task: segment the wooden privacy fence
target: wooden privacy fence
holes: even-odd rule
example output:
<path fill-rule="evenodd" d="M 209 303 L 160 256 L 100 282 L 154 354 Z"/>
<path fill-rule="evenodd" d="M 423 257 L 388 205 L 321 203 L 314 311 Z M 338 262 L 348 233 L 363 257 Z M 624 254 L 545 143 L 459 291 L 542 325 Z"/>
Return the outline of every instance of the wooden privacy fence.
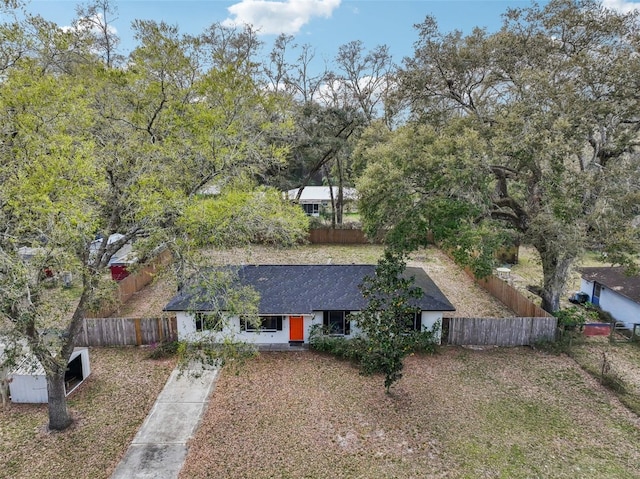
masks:
<path fill-rule="evenodd" d="M 477 284 L 488 292 L 516 313 L 520 317 L 553 317 L 551 315 L 524 296 L 516 289 L 503 280 L 495 276 L 481 279 L 476 279 Z"/>
<path fill-rule="evenodd" d="M 109 346 L 146 345 L 158 343 L 164 340 L 177 340 L 177 322 L 175 317 L 161 317 L 159 318 L 84 318 L 81 331 L 76 338 L 76 346 Z"/>
<path fill-rule="evenodd" d="M 90 318 L 101 318 L 108 317 L 118 309 L 119 305 L 123 304 L 135 294 L 141 290 L 152 281 L 159 268 L 166 265 L 173 259 L 170 250 L 164 250 L 147 264 L 117 283 L 118 293 L 117 291 L 118 305 L 111 307 L 107 307 L 95 312 L 87 312 L 86 316 Z"/>
<path fill-rule="evenodd" d="M 363 231 L 359 229 L 342 229 L 321 228 L 317 229 L 309 229 L 309 241 L 313 244 L 368 244 L 369 242 L 365 236 Z"/>
<path fill-rule="evenodd" d="M 524 317 L 502 318 L 448 318 L 449 325 L 448 332 L 448 344 L 455 345 L 482 345 L 505 346 L 521 346 L 532 345 L 538 341 L 555 339 L 557 324 L 557 318 L 551 317 Z"/>

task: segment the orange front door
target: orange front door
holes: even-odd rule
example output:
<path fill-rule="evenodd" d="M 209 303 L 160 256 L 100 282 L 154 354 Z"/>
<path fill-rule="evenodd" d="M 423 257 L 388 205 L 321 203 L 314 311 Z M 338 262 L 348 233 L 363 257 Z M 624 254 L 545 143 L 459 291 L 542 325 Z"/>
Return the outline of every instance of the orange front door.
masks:
<path fill-rule="evenodd" d="M 290 341 L 304 341 L 304 320 L 302 316 L 289 316 L 290 326 Z"/>

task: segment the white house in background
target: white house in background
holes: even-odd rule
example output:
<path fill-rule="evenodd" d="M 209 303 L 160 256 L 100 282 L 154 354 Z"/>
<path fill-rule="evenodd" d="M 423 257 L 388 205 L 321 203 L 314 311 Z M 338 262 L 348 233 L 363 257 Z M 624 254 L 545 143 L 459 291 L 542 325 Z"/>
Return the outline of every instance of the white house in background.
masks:
<path fill-rule="evenodd" d="M 33 355 L 27 355 L 22 360 L 8 375 L 11 401 L 15 403 L 48 403 L 48 394 L 45 370 Z M 65 383 L 66 395 L 68 395 L 80 385 L 91 373 L 88 350 L 87 348 L 75 348 L 70 358 L 65 376 Z"/>
<path fill-rule="evenodd" d="M 308 344 L 311 327 L 315 325 L 323 325 L 337 335 L 352 337 L 358 333 L 358 327 L 349 318 L 349 313 L 362 310 L 367 304 L 358 287 L 366 276 L 374 276 L 375 265 L 247 265 L 230 267 L 237 273 L 239 283 L 244 286 L 252 286 L 260 295 L 259 312 L 261 326 L 257 328 L 237 316 L 221 322 L 216 315 L 213 302 L 205 299 L 203 292 L 178 294 L 163 309 L 176 314 L 179 340 L 197 341 L 205 336 L 213 336 L 222 339 L 231 335 L 240 340 L 256 344 Z M 440 339 L 440 328 L 444 312 L 456 310 L 423 269 L 408 267 L 405 274 L 414 277 L 414 284 L 422 289 L 423 295 L 414 302 L 419 311 L 414 318 L 414 329 L 435 331 L 438 343 Z"/>
<path fill-rule="evenodd" d="M 298 203 L 303 207 L 308 216 L 319 216 L 322 210 L 331 207 L 331 192 L 335 198 L 337 198 L 339 189 L 337 186 L 330 187 L 326 186 L 307 186 L 303 189 Z M 343 187 L 343 199 L 345 203 L 357 200 L 357 193 L 355 188 L 347 187 Z M 290 200 L 295 200 L 298 194 L 299 188 L 288 190 L 287 195 Z"/>
<path fill-rule="evenodd" d="M 634 323 L 640 323 L 640 276 L 626 276 L 624 267 L 586 267 L 581 269 L 581 291 L 587 294 L 591 303 L 610 313 L 618 321 L 624 322 L 627 328 L 631 329 Z"/>

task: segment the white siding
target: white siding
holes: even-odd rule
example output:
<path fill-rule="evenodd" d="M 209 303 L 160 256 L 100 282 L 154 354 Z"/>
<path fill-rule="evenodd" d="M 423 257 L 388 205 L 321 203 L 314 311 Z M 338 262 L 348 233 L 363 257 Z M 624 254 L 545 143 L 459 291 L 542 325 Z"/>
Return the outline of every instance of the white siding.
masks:
<path fill-rule="evenodd" d="M 12 403 L 48 403 L 48 395 L 46 378 L 44 370 L 39 363 L 32 367 L 31 359 L 27 359 L 9 375 L 12 380 L 9 384 Z M 80 355 L 83 369 L 83 382 L 90 374 L 90 368 L 88 350 L 87 348 L 77 348 L 72 354 L 70 358 L 70 362 Z M 67 395 L 71 392 L 67 390 Z"/>
<path fill-rule="evenodd" d="M 193 314 L 185 312 L 177 312 L 176 315 L 179 340 L 198 341 L 210 336 L 217 341 L 231 339 L 256 344 L 288 344 L 290 339 L 290 327 L 289 316 L 283 316 L 283 326 L 282 331 L 256 332 L 241 331 L 239 318 L 235 317 L 229 319 L 226 328 L 221 332 L 206 331 L 196 332 L 195 318 Z M 421 316 L 423 330 L 433 330 L 434 325 L 438 323 L 440 327 L 437 332 L 436 339 L 439 345 L 441 337 L 442 311 L 422 311 Z M 312 326 L 318 324 L 323 325 L 323 311 L 315 311 L 310 315 L 293 315 L 304 317 L 304 343 L 309 343 L 309 333 Z M 361 333 L 354 320 L 351 324 L 351 333 L 348 337 L 353 337 Z"/>
<path fill-rule="evenodd" d="M 593 283 L 583 278 L 581 278 L 581 284 L 580 291 L 586 293 L 589 297 L 589 301 L 592 301 L 593 287 Z"/>
<path fill-rule="evenodd" d="M 12 375 L 12 381 L 9 385 L 11 397 L 11 401 L 15 403 L 48 403 L 48 397 L 47 384 L 45 375 L 31 375 L 23 374 L 21 375 Z"/>
<path fill-rule="evenodd" d="M 601 289 L 599 305 L 601 309 L 610 313 L 618 321 L 625 322 L 626 327 L 630 329 L 634 323 L 640 323 L 640 305 L 632 300 L 616 292 L 605 286 L 602 286 Z M 587 293 L 591 302 L 592 300 L 594 283 L 583 279 L 581 281 L 581 291 Z"/>
<path fill-rule="evenodd" d="M 229 319 L 226 328 L 221 332 L 196 332 L 195 318 L 192 313 L 182 312 L 177 312 L 176 314 L 178 333 L 178 339 L 182 340 L 193 341 L 201 340 L 205 337 L 212 337 L 219 341 L 231 338 L 237 340 L 255 344 L 288 344 L 290 339 L 290 327 L 289 316 L 283 316 L 282 331 L 256 332 L 251 332 L 241 331 L 239 318 L 235 317 Z M 304 320 L 304 342 L 309 343 L 309 332 L 312 325 L 317 324 L 323 325 L 323 314 L 321 310 L 312 314 L 300 315 L 296 314 L 293 316 L 303 316 Z"/>
<path fill-rule="evenodd" d="M 282 331 L 261 331 L 257 332 L 247 331 L 242 331 L 240 327 L 240 319 L 236 317 L 229 318 L 225 327 L 221 332 L 206 331 L 200 332 L 196 332 L 195 318 L 192 313 L 181 312 L 176 313 L 178 332 L 178 340 L 196 341 L 201 340 L 206 337 L 211 337 L 218 341 L 226 339 L 232 339 L 254 344 L 288 344 L 290 339 L 290 327 L 289 316 L 283 316 L 282 327 Z M 312 315 L 295 315 L 304 317 L 304 342 L 308 342 L 309 329 L 314 320 Z M 320 324 L 322 321 L 322 316 L 320 316 Z"/>

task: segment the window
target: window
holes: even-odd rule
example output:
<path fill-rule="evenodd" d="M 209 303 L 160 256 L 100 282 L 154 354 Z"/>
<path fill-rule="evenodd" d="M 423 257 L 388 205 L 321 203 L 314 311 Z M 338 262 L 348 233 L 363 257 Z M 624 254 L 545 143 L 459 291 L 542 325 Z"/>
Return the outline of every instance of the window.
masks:
<path fill-rule="evenodd" d="M 195 315 L 195 320 L 196 332 L 209 331 L 223 331 L 224 323 L 221 312 L 196 312 Z"/>
<path fill-rule="evenodd" d="M 319 214 L 319 204 L 315 203 L 317 204 L 302 204 L 302 206 L 306 214 L 310 216 L 318 216 Z"/>
<path fill-rule="evenodd" d="M 350 335 L 351 329 L 351 321 L 347 318 L 351 311 L 323 311 L 323 324 L 326 330 L 329 334 L 342 335 Z"/>
<path fill-rule="evenodd" d="M 283 331 L 283 316 L 259 316 L 260 322 L 260 327 L 256 328 L 254 324 L 253 324 L 245 318 L 241 318 L 240 323 L 242 331 L 253 332 L 261 331 L 264 332 L 268 332 Z"/>
<path fill-rule="evenodd" d="M 421 316 L 421 312 L 417 312 L 413 313 L 409 313 L 404 321 L 408 331 L 422 331 Z"/>
<path fill-rule="evenodd" d="M 596 282 L 594 284 L 594 290 L 593 295 L 597 297 L 599 297 L 601 296 L 602 286 L 600 283 Z"/>

